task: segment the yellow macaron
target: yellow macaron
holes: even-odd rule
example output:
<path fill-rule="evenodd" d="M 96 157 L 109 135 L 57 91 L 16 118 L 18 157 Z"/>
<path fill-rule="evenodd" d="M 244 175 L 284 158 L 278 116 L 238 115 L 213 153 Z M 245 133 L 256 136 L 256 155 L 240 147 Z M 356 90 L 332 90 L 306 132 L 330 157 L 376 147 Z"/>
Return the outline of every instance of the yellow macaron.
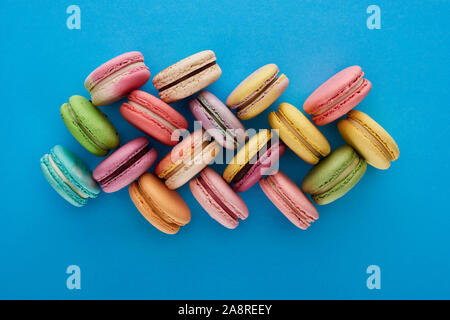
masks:
<path fill-rule="evenodd" d="M 305 161 L 311 164 L 317 164 L 321 156 L 326 157 L 330 152 L 330 146 L 327 140 L 319 130 L 314 125 L 302 112 L 292 105 L 288 103 L 281 103 L 276 111 L 271 112 L 268 117 L 269 124 L 274 129 L 278 129 L 281 140 L 296 154 Z"/>
<path fill-rule="evenodd" d="M 347 118 L 338 122 L 338 129 L 341 135 L 346 142 L 357 150 L 358 153 L 365 158 L 368 163 L 374 167 L 380 169 L 389 169 L 391 161 L 395 161 L 399 156 L 400 151 L 396 143 L 389 133 L 370 117 L 366 114 L 357 110 L 352 110 L 347 114 Z"/>
<path fill-rule="evenodd" d="M 283 154 L 286 147 L 279 141 L 278 136 L 272 134 L 270 130 L 266 129 L 262 129 L 249 140 L 246 145 L 241 148 L 231 162 L 224 171 L 223 176 L 227 183 L 233 184 L 233 189 L 237 192 L 243 192 L 250 188 L 269 172 L 279 160 Z"/>
<path fill-rule="evenodd" d="M 283 92 L 287 87 L 289 83 L 287 76 L 283 74 L 279 75 L 279 70 L 277 65 L 273 64 L 269 64 L 260 68 L 254 72 L 239 84 L 232 92 L 226 100 L 226 104 L 232 109 L 237 109 L 237 116 L 242 120 L 247 120 L 255 117 L 269 107 Z"/>
<path fill-rule="evenodd" d="M 223 178 L 229 183 L 231 183 L 237 174 L 239 172 L 248 164 L 250 160 L 254 158 L 257 154 L 259 150 L 266 146 L 272 137 L 271 131 L 267 129 L 263 129 L 256 134 L 241 148 L 228 165 L 225 170 L 223 174 Z"/>

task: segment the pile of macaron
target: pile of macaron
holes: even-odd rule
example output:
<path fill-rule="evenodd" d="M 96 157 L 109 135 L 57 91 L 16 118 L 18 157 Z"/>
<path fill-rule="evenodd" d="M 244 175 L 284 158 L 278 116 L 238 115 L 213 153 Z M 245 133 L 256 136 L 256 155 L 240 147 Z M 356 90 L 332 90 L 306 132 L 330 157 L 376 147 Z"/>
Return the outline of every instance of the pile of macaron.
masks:
<path fill-rule="evenodd" d="M 313 203 L 320 205 L 331 203 L 349 192 L 364 175 L 368 163 L 377 169 L 387 169 L 399 156 L 399 148 L 393 139 L 381 126 L 365 113 L 354 109 L 370 91 L 372 86 L 359 66 L 351 66 L 337 73 L 321 85 L 308 97 L 303 106 L 304 111 L 312 116 L 311 120 L 292 104 L 282 103 L 267 117 L 272 130 L 261 129 L 251 136 L 241 121 L 256 117 L 276 101 L 287 87 L 290 81 L 275 64 L 265 65 L 244 79 L 229 95 L 225 104 L 210 92 L 202 90 L 217 80 L 222 74 L 213 51 L 206 50 L 188 57 L 159 72 L 152 81 L 159 94 L 159 98 L 139 89 L 150 79 L 150 73 L 140 52 L 127 52 L 105 63 L 93 71 L 85 80 L 85 86 L 90 94 L 90 99 L 75 94 L 60 109 L 62 119 L 73 137 L 89 152 L 99 157 L 107 157 L 92 171 L 78 155 L 58 144 L 40 159 L 41 168 L 49 184 L 66 200 L 74 206 L 83 207 L 90 198 L 96 198 L 101 191 L 112 193 L 128 186 L 131 201 L 148 222 L 164 233 L 174 234 L 192 218 L 189 208 L 176 189 L 187 183 L 195 199 L 210 216 L 225 227 L 233 229 L 250 214 L 240 194 L 259 182 L 261 188 L 270 201 L 298 228 L 306 229 L 320 216 Z M 121 145 L 116 128 L 99 108 L 125 99 L 119 110 L 123 118 L 145 134 Z M 313 166 L 304 179 L 300 187 L 281 171 L 273 168 L 285 151 L 289 147 L 297 156 Z M 336 126 L 347 144 L 332 151 L 326 137 L 316 128 L 330 123 L 346 115 Z M 195 119 L 201 123 L 202 128 L 188 134 L 188 123 L 182 114 L 168 104 L 197 94 L 187 103 Z M 224 150 L 231 150 L 233 154 L 222 175 L 207 166 Z M 155 165 L 154 174 L 148 171 L 158 159 L 158 152 L 151 145 L 148 137 L 174 148 Z"/>

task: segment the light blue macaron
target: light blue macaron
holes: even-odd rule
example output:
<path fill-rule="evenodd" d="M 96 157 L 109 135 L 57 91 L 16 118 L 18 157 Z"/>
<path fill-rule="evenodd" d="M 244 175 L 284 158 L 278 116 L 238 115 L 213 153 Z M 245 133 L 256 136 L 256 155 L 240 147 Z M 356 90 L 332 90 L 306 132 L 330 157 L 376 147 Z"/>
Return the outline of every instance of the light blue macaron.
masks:
<path fill-rule="evenodd" d="M 40 165 L 45 177 L 51 186 L 65 199 L 74 206 L 80 207 L 85 205 L 89 198 L 94 198 L 98 196 L 100 189 L 97 183 L 92 177 L 92 173 L 88 166 L 75 154 L 61 145 L 57 145 L 51 149 L 49 154 L 45 154 L 40 160 Z"/>

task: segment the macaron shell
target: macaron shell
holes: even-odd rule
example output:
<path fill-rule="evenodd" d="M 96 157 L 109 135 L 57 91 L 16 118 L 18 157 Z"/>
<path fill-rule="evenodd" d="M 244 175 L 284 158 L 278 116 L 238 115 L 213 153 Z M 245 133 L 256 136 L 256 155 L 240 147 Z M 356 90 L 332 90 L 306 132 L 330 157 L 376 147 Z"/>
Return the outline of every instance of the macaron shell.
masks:
<path fill-rule="evenodd" d="M 145 67 L 143 55 L 137 51 L 133 51 L 122 54 L 108 61 L 97 68 L 85 79 L 85 87 L 91 94 L 91 99 L 93 104 L 99 106 L 107 105 L 119 100 L 127 95 L 131 91 L 139 88 L 147 82 L 150 77 L 150 73 L 146 65 Z"/>
<path fill-rule="evenodd" d="M 319 215 L 317 210 L 311 202 L 303 193 L 297 185 L 281 171 L 260 180 L 260 185 L 263 191 L 275 206 L 296 226 L 301 229 L 305 230 L 310 226 L 310 222 L 318 219 Z M 272 182 L 277 191 L 271 186 L 268 179 Z"/>
<path fill-rule="evenodd" d="M 168 103 L 176 102 L 193 94 L 205 88 L 221 77 L 222 71 L 218 64 L 216 64 L 180 83 L 159 93 L 162 100 Z"/>
<path fill-rule="evenodd" d="M 238 220 L 232 218 L 214 199 L 206 190 L 199 181 L 197 177 L 189 182 L 189 186 L 192 193 L 194 197 L 211 218 L 215 220 L 225 227 L 229 229 L 235 229 L 239 224 Z"/>
<path fill-rule="evenodd" d="M 303 113 L 292 105 L 285 103 L 279 105 L 278 112 L 271 112 L 268 117 L 269 124 L 274 129 L 278 129 L 280 137 L 287 146 L 302 159 L 311 164 L 315 164 L 319 161 L 319 157 L 308 148 L 298 136 L 299 136 L 305 141 L 320 155 L 325 156 L 330 153 L 330 146 L 327 140 L 323 135 L 308 119 Z M 287 126 L 280 117 L 283 117 L 288 124 Z"/>
<path fill-rule="evenodd" d="M 139 189 L 138 183 L 139 182 L 135 181 L 130 184 L 129 189 L 129 194 L 132 201 L 138 210 L 146 220 L 156 228 L 162 232 L 168 234 L 176 234 L 181 227 L 173 223 L 170 223 L 164 220 L 149 204 L 144 196 Z"/>
<path fill-rule="evenodd" d="M 215 199 L 216 197 L 236 216 L 241 219 L 246 219 L 248 216 L 248 209 L 240 196 L 236 194 L 220 175 L 210 168 L 205 168 L 200 174 L 200 176 L 203 181 L 209 188 L 213 194 L 212 196 L 200 182 L 198 177 L 190 181 L 190 189 L 194 196 L 200 204 L 210 216 L 224 226 L 230 229 L 236 228 L 239 224 L 238 220 L 230 216 L 227 212 Z"/>
<path fill-rule="evenodd" d="M 242 120 L 247 120 L 251 119 L 255 117 L 261 113 L 266 109 L 274 102 L 278 99 L 287 87 L 289 83 L 289 79 L 283 74 L 278 77 L 278 78 L 274 84 L 265 91 L 253 102 L 249 105 L 242 109 L 237 112 L 238 118 Z"/>
<path fill-rule="evenodd" d="M 344 145 L 334 150 L 330 155 L 329 155 L 321 160 L 317 165 L 313 167 L 303 180 L 302 185 L 302 190 L 309 194 L 313 194 L 315 193 L 336 177 L 350 165 L 358 156 L 354 150 L 348 145 Z"/>
<path fill-rule="evenodd" d="M 156 175 L 160 178 L 164 178 L 168 174 L 178 165 L 183 162 L 183 160 L 190 156 L 191 158 L 192 150 L 200 149 L 203 142 L 206 137 L 204 131 L 201 129 L 195 131 L 186 137 L 174 147 L 157 165 L 155 169 Z"/>
<path fill-rule="evenodd" d="M 40 166 L 45 178 L 55 191 L 63 198 L 71 204 L 77 207 L 82 207 L 87 203 L 87 199 L 84 199 L 77 194 L 69 187 L 63 181 L 52 168 L 50 162 L 49 164 L 48 155 L 46 155 L 41 158 L 40 162 Z"/>
<path fill-rule="evenodd" d="M 132 51 L 120 55 L 106 62 L 97 68 L 86 78 L 85 83 L 85 88 L 89 91 L 96 85 L 107 77 L 113 74 L 123 68 L 135 63 L 144 62 L 143 56 L 140 52 L 136 51 Z"/>
<path fill-rule="evenodd" d="M 246 133 L 246 129 L 235 115 L 231 111 L 228 107 L 221 102 L 217 97 L 207 91 L 202 91 L 198 96 L 189 102 L 190 109 L 195 118 L 202 123 L 203 128 L 222 146 L 228 149 L 235 149 L 236 147 L 233 140 L 223 132 L 221 125 L 235 133 L 238 143 L 241 143 L 245 141 Z M 199 98 L 206 100 L 211 109 L 210 111 L 214 114 L 215 119 L 207 112 L 197 99 Z"/>
<path fill-rule="evenodd" d="M 347 177 L 327 192 L 317 195 L 312 196 L 313 201 L 317 204 L 322 205 L 328 204 L 338 199 L 343 196 L 353 188 L 359 181 L 363 176 L 366 170 L 367 166 L 365 159 L 360 158 L 358 165 Z"/>
<path fill-rule="evenodd" d="M 158 119 L 140 110 L 130 103 L 125 102 L 120 108 L 120 112 L 123 117 L 134 126 L 158 141 L 166 145 L 172 146 L 178 143 L 178 141 L 175 137 L 173 128 L 169 127 Z M 145 92 L 139 90 L 135 90 L 129 94 L 128 99 L 133 102 L 150 111 L 168 122 L 173 126 L 180 129 L 180 133 L 188 128 L 188 124 L 185 118 L 173 108 L 161 100 Z"/>
<path fill-rule="evenodd" d="M 227 184 L 223 177 L 211 168 L 206 168 L 199 174 L 203 180 L 220 200 L 230 208 L 236 216 L 240 219 L 244 220 L 248 217 L 249 213 L 248 209 L 241 197 L 233 191 L 229 184 Z"/>
<path fill-rule="evenodd" d="M 69 102 L 62 105 L 60 110 L 63 121 L 76 140 L 86 149 L 90 152 L 98 156 L 104 156 L 109 152 L 105 149 L 112 149 L 117 147 L 120 142 L 119 136 L 116 130 L 105 114 L 104 114 L 88 100 L 86 98 L 79 96 L 72 96 L 69 100 Z M 105 148 L 102 148 L 95 143 L 90 136 L 91 136 Z M 80 127 L 80 123 L 83 126 L 84 130 Z M 85 129 L 89 134 L 89 135 L 84 131 Z"/>
<path fill-rule="evenodd" d="M 115 151 L 98 165 L 93 172 L 93 176 L 96 181 L 101 181 L 110 175 L 119 167 L 130 159 L 149 144 L 147 137 L 140 137 L 132 140 Z M 103 191 L 109 193 L 117 191 L 128 185 L 150 168 L 157 158 L 157 151 L 154 149 L 150 149 L 149 151 L 116 177 L 107 183 L 102 185 Z"/>
<path fill-rule="evenodd" d="M 152 81 L 156 89 L 158 90 L 170 84 L 209 63 L 216 61 L 215 53 L 211 50 L 206 50 L 188 57 L 174 64 L 157 74 Z M 162 100 L 168 103 L 175 102 L 193 94 L 209 85 L 218 79 L 222 72 L 219 66 L 216 63 L 215 65 L 178 84 L 159 93 Z"/>
<path fill-rule="evenodd" d="M 138 67 L 129 70 L 123 73 L 111 82 L 104 85 L 100 84 L 95 87 L 91 92 L 92 103 L 97 106 L 105 106 L 113 103 L 120 100 L 125 97 L 128 93 L 141 87 L 149 80 L 150 76 L 150 72 L 146 66 L 136 66 Z"/>
<path fill-rule="evenodd" d="M 199 151 L 199 154 L 194 154 L 193 158 L 183 162 L 183 166 L 179 169 L 165 181 L 165 183 L 169 189 L 176 189 L 180 187 L 186 183 L 202 170 L 210 163 L 211 163 L 220 151 L 220 146 L 215 142 L 211 140 L 211 143 L 201 150 L 195 149 Z"/>
<path fill-rule="evenodd" d="M 245 100 L 254 94 L 259 90 L 263 88 L 264 84 L 268 83 L 274 77 L 278 74 L 279 70 L 277 65 L 273 64 L 268 64 L 260 68 L 255 71 L 240 83 L 232 92 L 229 96 L 226 101 L 226 105 L 232 108 L 237 104 L 238 104 Z"/>
<path fill-rule="evenodd" d="M 151 203 L 152 207 L 154 208 L 153 213 L 159 217 L 162 221 L 158 219 L 152 221 L 150 220 L 151 216 L 147 215 L 146 218 L 159 229 L 168 227 L 173 230 L 174 225 L 178 227 L 183 226 L 189 223 L 191 218 L 190 210 L 185 202 L 179 194 L 175 191 L 168 189 L 164 183 L 154 175 L 151 173 L 146 173 L 141 176 L 137 182 L 141 193 L 147 201 Z"/>
<path fill-rule="evenodd" d="M 100 189 L 97 183 L 92 177 L 92 172 L 85 162 L 69 149 L 57 144 L 56 146 L 51 149 L 50 153 L 53 161 L 68 181 L 84 193 L 88 195 L 89 197 L 94 198 L 100 193 Z"/>
<path fill-rule="evenodd" d="M 117 148 L 120 142 L 119 136 L 115 128 L 105 114 L 96 107 L 87 99 L 81 96 L 73 96 L 68 99 L 74 114 L 75 114 L 78 120 L 91 134 L 94 138 L 107 148 L 110 149 Z"/>
<path fill-rule="evenodd" d="M 347 113 L 364 99 L 370 91 L 372 86 L 371 82 L 365 78 L 360 87 L 353 93 L 348 97 L 324 113 L 313 117 L 312 120 L 318 125 L 325 125 L 332 122 L 337 119 L 341 117 Z"/>
<path fill-rule="evenodd" d="M 272 137 L 272 132 L 267 129 L 261 129 L 258 133 L 251 137 L 249 141 L 241 148 L 231 161 L 226 168 L 223 173 L 224 178 L 227 183 L 231 183 L 236 174 L 252 159 L 260 149 L 264 147 Z"/>
<path fill-rule="evenodd" d="M 107 183 L 102 185 L 103 192 L 110 193 L 115 192 L 127 186 L 141 175 L 151 167 L 157 158 L 157 153 L 156 149 L 152 149 L 144 155 L 131 165 L 124 171 L 116 177 Z"/>
<path fill-rule="evenodd" d="M 204 50 L 187 57 L 168 67 L 160 72 L 154 77 L 152 81 L 156 89 L 158 90 L 189 74 L 191 72 L 198 69 L 207 64 L 216 61 L 215 53 L 211 50 Z"/>
<path fill-rule="evenodd" d="M 233 189 L 237 192 L 243 192 L 247 190 L 251 187 L 267 174 L 272 167 L 277 163 L 285 151 L 285 147 L 282 143 L 277 142 L 269 148 L 241 179 L 234 184 Z"/>
<path fill-rule="evenodd" d="M 317 88 L 307 99 L 304 103 L 303 107 L 306 113 L 311 114 L 318 112 L 322 107 L 331 103 L 334 101 L 338 100 L 341 95 L 350 89 L 352 85 L 356 83 L 362 78 L 364 74 L 360 66 L 355 65 L 344 69 L 334 75 Z"/>
<path fill-rule="evenodd" d="M 391 160 L 393 161 L 399 157 L 399 150 L 397 145 L 394 140 L 382 127 L 366 114 L 357 110 L 352 110 L 348 115 L 348 119 L 339 121 L 338 125 L 338 129 L 343 139 L 357 151 L 360 155 L 364 157 L 369 164 L 379 169 L 386 169 L 390 167 Z M 383 150 L 383 147 L 388 152 L 388 156 Z M 364 130 L 357 125 L 358 124 L 364 128 Z M 353 121 L 357 121 L 356 125 Z"/>

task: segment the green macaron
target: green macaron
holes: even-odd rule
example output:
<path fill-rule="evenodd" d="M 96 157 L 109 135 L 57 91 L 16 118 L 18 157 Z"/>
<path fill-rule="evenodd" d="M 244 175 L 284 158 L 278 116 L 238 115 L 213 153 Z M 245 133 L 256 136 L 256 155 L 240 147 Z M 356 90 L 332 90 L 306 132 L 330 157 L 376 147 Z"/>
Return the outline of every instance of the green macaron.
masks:
<path fill-rule="evenodd" d="M 87 99 L 81 96 L 75 95 L 69 98 L 69 103 L 64 103 L 61 107 L 60 111 L 64 122 L 71 133 L 82 146 L 90 152 L 98 156 L 106 156 L 110 149 L 118 147 L 120 142 L 118 133 L 112 124 L 103 112 L 102 112 Z"/>
<path fill-rule="evenodd" d="M 304 179 L 302 183 L 302 188 L 306 193 L 311 194 L 314 202 L 320 205 L 328 204 L 345 195 L 348 191 L 354 187 L 364 174 L 367 166 L 366 161 L 362 158 L 348 145 L 344 145 L 333 151 L 330 155 L 323 159 L 315 166 L 311 170 Z"/>

